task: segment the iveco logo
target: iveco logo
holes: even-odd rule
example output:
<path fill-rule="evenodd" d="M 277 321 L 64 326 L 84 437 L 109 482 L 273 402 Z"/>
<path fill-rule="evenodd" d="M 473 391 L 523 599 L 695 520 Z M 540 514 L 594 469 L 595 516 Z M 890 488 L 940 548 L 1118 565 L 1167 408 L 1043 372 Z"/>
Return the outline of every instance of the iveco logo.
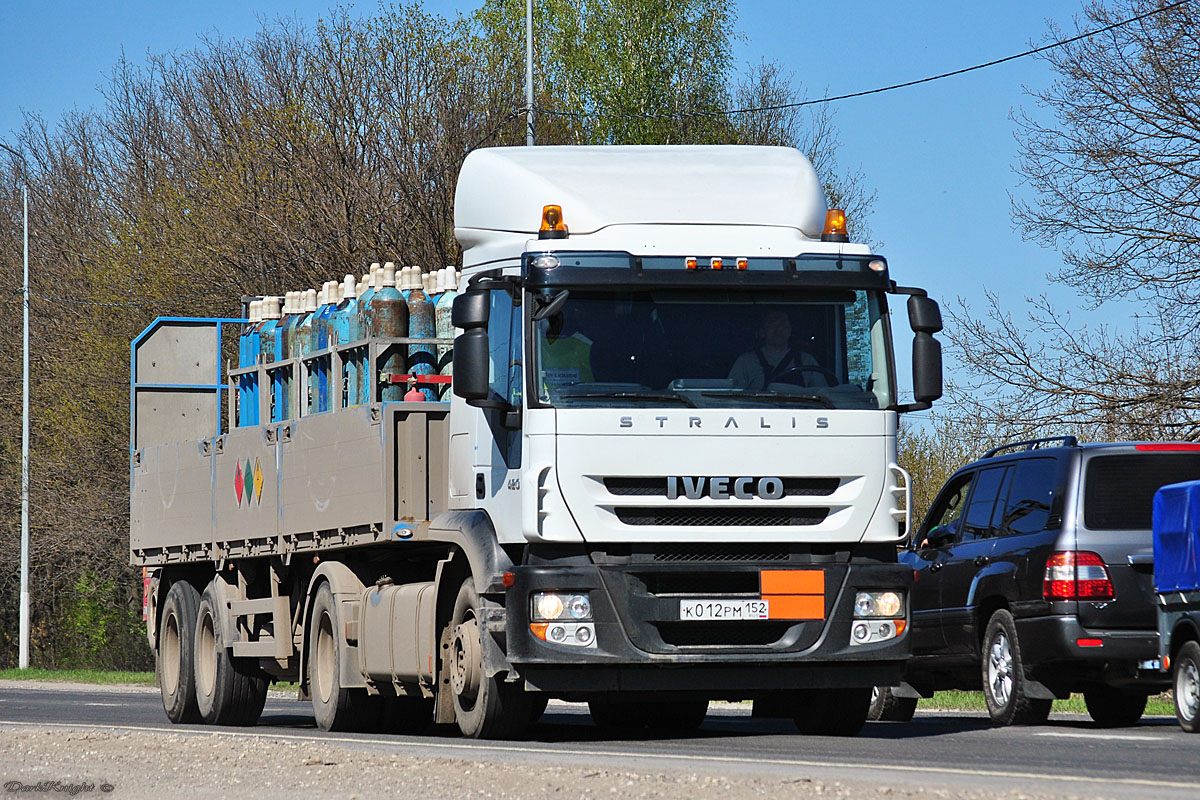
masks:
<path fill-rule="evenodd" d="M 777 477 L 764 477 L 760 478 L 746 477 L 684 477 L 667 476 L 667 499 L 676 499 L 680 496 L 680 489 L 686 498 L 696 500 L 706 496 L 712 499 L 752 499 L 756 496 L 765 499 L 781 499 L 784 495 L 783 481 Z"/>

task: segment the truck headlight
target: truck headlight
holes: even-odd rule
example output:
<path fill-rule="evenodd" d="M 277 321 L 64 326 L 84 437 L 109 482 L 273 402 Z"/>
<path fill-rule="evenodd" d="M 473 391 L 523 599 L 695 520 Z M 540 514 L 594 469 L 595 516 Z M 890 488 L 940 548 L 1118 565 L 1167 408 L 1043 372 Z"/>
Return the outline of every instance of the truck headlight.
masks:
<path fill-rule="evenodd" d="M 903 602 L 899 593 L 892 591 L 884 591 L 882 592 L 858 592 L 855 597 L 854 616 L 861 618 L 886 617 L 890 618 L 903 616 Z"/>
<path fill-rule="evenodd" d="M 539 593 L 532 594 L 532 621 L 539 622 L 549 622 L 561 620 L 583 621 L 592 620 L 592 607 L 588 593 Z"/>

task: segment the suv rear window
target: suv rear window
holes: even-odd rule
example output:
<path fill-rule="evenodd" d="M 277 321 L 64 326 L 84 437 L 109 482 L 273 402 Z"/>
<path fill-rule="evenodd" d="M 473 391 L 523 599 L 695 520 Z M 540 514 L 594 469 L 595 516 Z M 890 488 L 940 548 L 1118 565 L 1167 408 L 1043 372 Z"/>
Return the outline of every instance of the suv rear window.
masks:
<path fill-rule="evenodd" d="M 1149 530 L 1152 526 L 1152 506 L 1154 493 L 1164 485 L 1185 481 L 1200 479 L 1200 454 L 1188 453 L 1160 454 L 1135 454 L 1092 457 L 1087 463 L 1084 497 L 1084 521 L 1087 528 L 1094 530 Z"/>

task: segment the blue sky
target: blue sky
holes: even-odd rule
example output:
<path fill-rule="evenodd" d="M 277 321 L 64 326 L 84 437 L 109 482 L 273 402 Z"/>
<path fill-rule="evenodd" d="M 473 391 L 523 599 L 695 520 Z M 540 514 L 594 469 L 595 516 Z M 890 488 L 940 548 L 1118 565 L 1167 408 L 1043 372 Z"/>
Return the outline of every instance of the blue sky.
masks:
<path fill-rule="evenodd" d="M 956 78 L 836 104 L 842 164 L 860 169 L 879 194 L 871 225 L 898 282 L 927 287 L 935 298 L 952 304 L 960 297 L 980 309 L 986 290 L 996 291 L 1015 316 L 1023 315 L 1022 298 L 1046 291 L 1063 306 L 1077 305 L 1073 293 L 1047 284 L 1043 276 L 1059 268 L 1059 254 L 1021 240 L 1010 219 L 1010 195 L 1024 193 L 1013 170 L 1016 150 L 1010 113 L 1016 107 L 1033 108 L 1021 86 L 1044 87 L 1053 79 L 1044 62 L 1030 57 Z M 813 96 L 842 94 L 936 74 L 1019 52 L 1044 35 L 1049 19 L 1072 31 L 1072 17 L 1081 12 L 1082 0 L 1012 0 L 1006 3 L 890 2 L 817 3 L 798 0 L 740 0 L 736 58 L 741 65 L 763 58 L 781 63 Z M 98 88 L 122 51 L 137 61 L 146 54 L 192 47 L 200 34 L 218 31 L 229 38 L 254 34 L 262 17 L 292 16 L 314 23 L 332 4 L 305 0 L 210 0 L 204 3 L 136 0 L 104 3 L 9 0 L 0 6 L 0 138 L 10 140 L 24 109 L 56 121 L 65 110 L 102 105 Z M 479 4 L 474 0 L 425 0 L 425 8 L 442 13 L 469 12 Z M 1122 326 L 1128 323 L 1129 307 L 1114 307 L 1090 318 Z M 906 347 L 900 347 L 900 375 L 907 375 Z M 376 7 L 372 1 L 358 4 L 365 14 Z"/>

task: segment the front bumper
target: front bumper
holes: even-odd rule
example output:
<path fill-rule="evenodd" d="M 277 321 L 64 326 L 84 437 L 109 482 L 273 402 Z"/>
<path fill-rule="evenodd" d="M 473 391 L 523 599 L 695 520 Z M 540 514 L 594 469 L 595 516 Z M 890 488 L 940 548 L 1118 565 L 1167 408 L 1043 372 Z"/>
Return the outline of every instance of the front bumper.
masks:
<path fill-rule="evenodd" d="M 806 688 L 863 687 L 897 682 L 910 652 L 908 632 L 884 642 L 850 646 L 854 596 L 859 589 L 890 589 L 910 593 L 912 570 L 902 565 L 873 562 L 824 564 L 751 564 L 525 566 L 514 569 L 514 582 L 506 594 L 506 655 L 530 688 L 563 694 L 617 691 L 704 691 L 712 696 L 745 697 L 748 693 Z M 823 620 L 680 621 L 681 599 L 755 596 L 762 571 L 781 568 L 823 572 Z M 574 648 L 537 639 L 530 630 L 530 596 L 537 591 L 586 591 L 590 594 L 595 628 L 594 646 Z"/>

